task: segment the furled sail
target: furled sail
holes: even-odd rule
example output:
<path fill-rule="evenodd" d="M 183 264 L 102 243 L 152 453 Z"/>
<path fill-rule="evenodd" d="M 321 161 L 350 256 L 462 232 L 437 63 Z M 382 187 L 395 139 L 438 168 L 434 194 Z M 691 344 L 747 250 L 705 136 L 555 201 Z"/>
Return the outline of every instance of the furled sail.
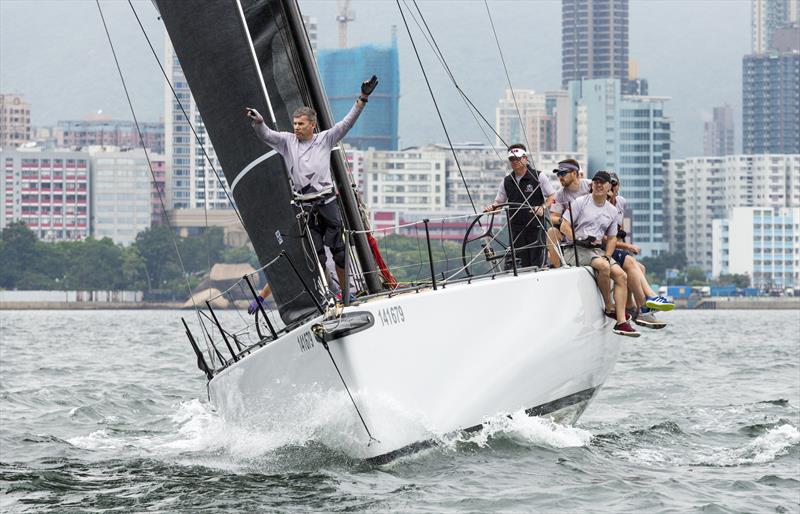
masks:
<path fill-rule="evenodd" d="M 265 264 L 284 251 L 293 262 L 307 284 L 316 283 L 319 273 L 313 257 L 309 260 L 304 250 L 301 231 L 294 208 L 290 203 L 291 191 L 284 163 L 280 156 L 256 137 L 245 114 L 245 106 L 254 107 L 264 114 L 265 121 L 277 130 L 291 130 L 291 112 L 306 102 L 286 57 L 285 40 L 275 18 L 259 20 L 259 35 L 251 39 L 242 5 L 236 0 L 196 1 L 155 0 L 158 8 L 217 155 L 250 239 L 261 262 Z M 287 324 L 315 312 L 315 304 L 286 260 L 282 259 L 268 269 L 268 279 L 282 318 Z M 268 65 L 276 69 L 268 75 L 262 75 L 255 56 L 253 41 L 258 41 L 261 55 L 275 58 Z"/>

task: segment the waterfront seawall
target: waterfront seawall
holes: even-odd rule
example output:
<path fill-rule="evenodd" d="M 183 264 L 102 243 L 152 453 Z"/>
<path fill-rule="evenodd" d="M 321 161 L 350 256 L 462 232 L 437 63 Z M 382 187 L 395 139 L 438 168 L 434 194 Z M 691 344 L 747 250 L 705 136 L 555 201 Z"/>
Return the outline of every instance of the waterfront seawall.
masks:
<path fill-rule="evenodd" d="M 43 302 L 21 301 L 0 302 L 0 311 L 21 310 L 149 310 L 158 310 L 181 309 L 184 303 L 180 302 L 61 302 L 49 301 Z"/>
<path fill-rule="evenodd" d="M 800 311 L 800 297 L 711 297 L 700 299 L 690 307 L 687 305 L 680 306 L 685 308 L 700 309 L 725 310 L 796 310 Z"/>

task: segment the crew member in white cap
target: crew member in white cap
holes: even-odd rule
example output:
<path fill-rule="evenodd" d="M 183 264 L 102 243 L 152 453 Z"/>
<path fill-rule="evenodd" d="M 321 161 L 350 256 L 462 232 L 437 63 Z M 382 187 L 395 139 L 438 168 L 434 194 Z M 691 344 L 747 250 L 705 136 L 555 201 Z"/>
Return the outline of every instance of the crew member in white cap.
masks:
<path fill-rule="evenodd" d="M 547 207 L 551 202 L 556 191 L 547 176 L 530 166 L 528 154 L 524 145 L 514 144 L 509 147 L 507 156 L 513 171 L 505 177 L 499 188 L 494 202 L 485 208 L 484 212 L 494 211 L 500 204 L 509 203 L 509 225 L 513 237 L 516 255 L 520 262 L 521 267 L 536 266 L 543 267 L 545 252 L 546 220 L 545 216 Z"/>

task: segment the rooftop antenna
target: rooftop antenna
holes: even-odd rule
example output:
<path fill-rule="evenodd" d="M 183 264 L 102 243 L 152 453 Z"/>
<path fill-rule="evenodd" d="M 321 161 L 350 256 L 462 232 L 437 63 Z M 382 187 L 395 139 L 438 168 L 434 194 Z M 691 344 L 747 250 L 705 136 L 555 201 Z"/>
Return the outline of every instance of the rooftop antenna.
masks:
<path fill-rule="evenodd" d="M 338 14 L 336 18 L 338 23 L 339 41 L 339 48 L 347 48 L 347 24 L 350 22 L 355 20 L 355 12 L 350 9 L 350 0 L 338 0 Z"/>

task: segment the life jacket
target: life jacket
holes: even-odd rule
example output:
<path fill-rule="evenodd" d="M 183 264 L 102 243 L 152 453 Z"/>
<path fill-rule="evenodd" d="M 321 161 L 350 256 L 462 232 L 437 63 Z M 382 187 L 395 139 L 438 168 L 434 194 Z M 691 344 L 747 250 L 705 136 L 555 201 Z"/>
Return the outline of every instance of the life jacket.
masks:
<path fill-rule="evenodd" d="M 513 206 L 509 206 L 509 213 L 511 217 L 510 224 L 515 227 L 523 227 L 527 225 L 529 227 L 538 227 L 538 223 L 531 222 L 534 216 L 531 211 L 532 207 L 540 206 L 544 204 L 544 197 L 540 187 L 537 175 L 536 175 L 529 166 L 525 173 L 517 184 L 514 172 L 505 177 L 503 184 L 507 197 L 507 202 Z M 519 205 L 519 207 L 512 207 L 515 205 Z"/>

